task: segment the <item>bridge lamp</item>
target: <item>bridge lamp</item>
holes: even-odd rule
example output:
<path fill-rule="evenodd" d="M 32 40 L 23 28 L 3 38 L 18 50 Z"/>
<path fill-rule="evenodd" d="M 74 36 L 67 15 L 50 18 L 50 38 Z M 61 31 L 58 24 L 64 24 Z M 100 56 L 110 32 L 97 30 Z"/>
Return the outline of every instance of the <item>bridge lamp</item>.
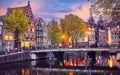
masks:
<path fill-rule="evenodd" d="M 89 41 L 90 31 L 87 31 L 87 35 L 88 45 L 89 48 Z"/>
<path fill-rule="evenodd" d="M 65 35 L 63 35 L 62 38 L 62 45 L 64 48 L 64 41 Z"/>
<path fill-rule="evenodd" d="M 108 32 L 108 45 L 110 46 L 112 43 L 111 31 L 109 27 Z"/>

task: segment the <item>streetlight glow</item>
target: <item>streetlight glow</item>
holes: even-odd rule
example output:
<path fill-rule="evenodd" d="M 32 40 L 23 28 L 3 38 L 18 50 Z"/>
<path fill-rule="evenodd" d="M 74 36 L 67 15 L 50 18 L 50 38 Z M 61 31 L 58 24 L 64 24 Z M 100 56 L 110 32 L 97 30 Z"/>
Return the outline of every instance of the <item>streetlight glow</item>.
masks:
<path fill-rule="evenodd" d="M 65 37 L 63 34 L 62 38 L 64 39 Z"/>

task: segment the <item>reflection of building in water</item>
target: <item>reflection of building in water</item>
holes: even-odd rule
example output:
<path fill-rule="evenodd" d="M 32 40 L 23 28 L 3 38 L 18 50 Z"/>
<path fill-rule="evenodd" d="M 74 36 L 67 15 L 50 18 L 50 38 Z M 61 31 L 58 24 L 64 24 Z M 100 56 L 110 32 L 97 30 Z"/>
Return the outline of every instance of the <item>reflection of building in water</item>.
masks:
<path fill-rule="evenodd" d="M 110 73 L 113 75 L 120 75 L 117 73 L 120 73 L 118 69 L 118 71 L 113 70 L 111 73 L 111 69 L 109 72 L 109 70 L 101 72 L 101 70 L 96 70 L 96 73 L 95 70 L 89 70 L 89 73 L 88 70 L 80 69 L 81 68 L 77 69 L 74 67 L 73 69 L 72 66 L 70 70 L 69 68 L 71 67 L 61 67 L 63 66 L 59 67 L 56 67 L 56 65 L 59 66 L 59 65 L 58 63 L 54 63 L 56 64 L 52 67 L 54 68 L 49 68 L 49 66 L 47 63 L 47 61 L 43 60 L 45 61 L 38 61 L 39 64 L 37 64 L 37 61 L 32 62 L 30 61 L 16 63 L 3 65 L 0 65 L 0 75 L 91 75 L 89 74 L 94 75 L 92 74 L 97 75 L 110 75 Z M 44 65 L 48 65 L 48 66 L 42 66 Z"/>
<path fill-rule="evenodd" d="M 87 65 L 90 66 L 94 65 L 96 66 L 105 67 L 109 67 L 107 68 L 111 67 L 110 68 L 114 67 L 118 67 L 119 63 L 118 64 L 117 58 L 114 54 L 112 55 L 108 52 L 95 52 L 95 56 L 93 56 L 93 53 L 89 52 L 88 52 L 86 56 L 85 53 L 85 52 L 65 52 L 64 55 L 64 61 L 63 62 L 64 66 L 68 66 L 66 67 L 70 66 L 69 67 L 77 66 L 81 66 L 79 67 L 85 66 L 86 61 L 85 63 L 85 61 L 86 59 L 88 64 Z M 84 58 L 87 56 L 87 59 Z M 61 66 L 61 63 L 60 64 Z"/>

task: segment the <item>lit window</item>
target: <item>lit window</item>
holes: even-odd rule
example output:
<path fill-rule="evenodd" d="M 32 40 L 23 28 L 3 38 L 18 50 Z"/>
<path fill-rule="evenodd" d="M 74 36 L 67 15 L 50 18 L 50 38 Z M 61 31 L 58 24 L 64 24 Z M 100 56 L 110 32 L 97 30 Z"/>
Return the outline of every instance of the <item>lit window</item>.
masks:
<path fill-rule="evenodd" d="M 40 38 L 38 38 L 39 40 L 38 41 L 40 42 Z"/>
<path fill-rule="evenodd" d="M 28 32 L 30 32 L 30 29 L 28 29 Z"/>
<path fill-rule="evenodd" d="M 8 40 L 8 35 L 5 35 L 4 38 L 4 40 Z"/>
<path fill-rule="evenodd" d="M 37 42 L 39 42 L 38 39 L 37 37 Z"/>
<path fill-rule="evenodd" d="M 35 29 L 33 27 L 32 32 L 35 32 Z"/>
<path fill-rule="evenodd" d="M 9 36 L 9 40 L 13 40 L 13 36 Z"/>

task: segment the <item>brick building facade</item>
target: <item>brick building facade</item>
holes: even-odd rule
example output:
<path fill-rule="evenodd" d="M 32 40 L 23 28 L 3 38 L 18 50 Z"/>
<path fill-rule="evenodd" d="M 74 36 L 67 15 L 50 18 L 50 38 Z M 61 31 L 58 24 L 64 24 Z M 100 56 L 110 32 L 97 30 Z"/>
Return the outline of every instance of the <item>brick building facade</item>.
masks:
<path fill-rule="evenodd" d="M 30 2 L 29 0 L 27 6 L 17 7 L 12 8 L 8 8 L 7 11 L 6 16 L 10 14 L 13 10 L 17 10 L 18 9 L 22 10 L 24 14 L 29 20 L 29 24 L 30 28 L 29 27 L 28 31 L 25 32 L 24 36 L 24 40 L 19 41 L 21 42 L 21 47 L 31 48 L 31 47 L 35 46 L 35 39 L 36 41 L 35 37 L 36 39 L 35 35 L 36 37 L 35 31 L 36 27 L 35 26 L 34 19 L 31 7 Z M 15 38 L 14 40 L 14 35 L 6 30 L 4 30 L 4 40 L 5 48 L 9 50 L 10 50 L 14 49 L 14 42 Z"/>

